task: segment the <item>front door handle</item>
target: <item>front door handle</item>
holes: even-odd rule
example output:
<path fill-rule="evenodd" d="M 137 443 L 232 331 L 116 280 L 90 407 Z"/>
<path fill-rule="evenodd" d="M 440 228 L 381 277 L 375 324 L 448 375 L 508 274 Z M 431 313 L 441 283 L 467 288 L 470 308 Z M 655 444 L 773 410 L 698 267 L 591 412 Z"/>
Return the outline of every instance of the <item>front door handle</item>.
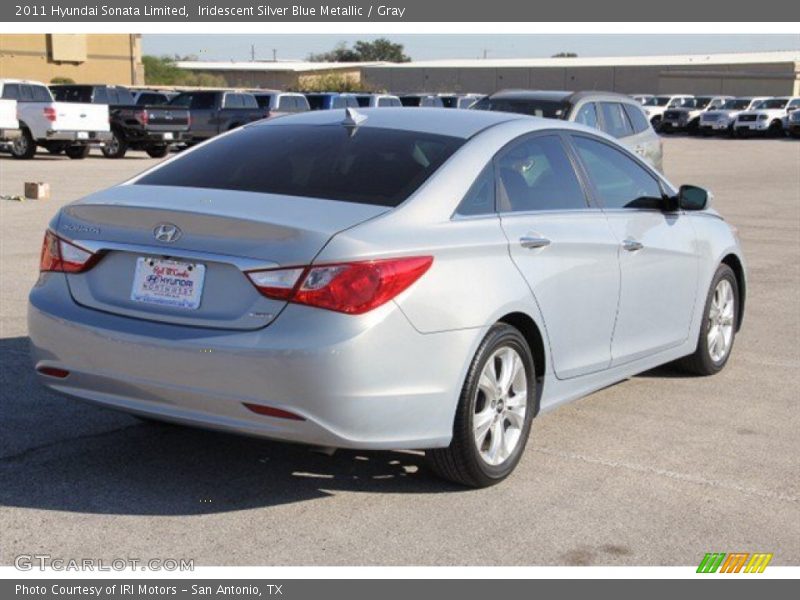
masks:
<path fill-rule="evenodd" d="M 634 252 L 643 249 L 643 244 L 633 239 L 630 238 L 623 241 L 622 245 L 625 250 L 630 252 Z"/>
<path fill-rule="evenodd" d="M 522 247 L 530 249 L 539 248 L 545 247 L 550 245 L 551 241 L 548 239 L 540 237 L 528 236 L 524 236 L 520 238 L 520 243 Z"/>

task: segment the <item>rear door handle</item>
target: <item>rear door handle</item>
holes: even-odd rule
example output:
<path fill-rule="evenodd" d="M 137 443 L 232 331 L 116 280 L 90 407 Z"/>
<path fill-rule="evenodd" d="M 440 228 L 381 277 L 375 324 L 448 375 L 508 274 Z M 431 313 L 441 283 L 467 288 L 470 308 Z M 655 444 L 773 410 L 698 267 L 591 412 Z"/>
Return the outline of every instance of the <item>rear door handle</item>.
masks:
<path fill-rule="evenodd" d="M 622 242 L 623 248 L 627 251 L 632 252 L 640 250 L 643 248 L 643 244 L 633 239 L 627 239 Z"/>
<path fill-rule="evenodd" d="M 550 245 L 551 241 L 548 239 L 540 237 L 528 236 L 524 236 L 520 238 L 520 243 L 522 247 L 530 249 L 539 248 L 545 247 Z"/>

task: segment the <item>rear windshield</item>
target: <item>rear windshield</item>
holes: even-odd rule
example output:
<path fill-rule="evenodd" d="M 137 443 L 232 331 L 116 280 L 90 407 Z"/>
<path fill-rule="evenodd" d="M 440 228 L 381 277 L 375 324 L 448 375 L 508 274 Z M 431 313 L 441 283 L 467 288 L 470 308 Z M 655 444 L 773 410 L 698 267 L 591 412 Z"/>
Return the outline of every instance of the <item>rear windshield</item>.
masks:
<path fill-rule="evenodd" d="M 169 102 L 170 105 L 197 110 L 212 109 L 216 107 L 216 102 L 217 94 L 213 92 L 202 92 L 198 93 L 181 93 Z"/>
<path fill-rule="evenodd" d="M 219 189 L 310 197 L 394 207 L 400 204 L 431 176 L 466 140 L 459 138 L 411 131 L 364 127 L 353 131 L 341 125 L 276 125 L 245 127 L 188 153 L 139 179 L 136 184 Z"/>
<path fill-rule="evenodd" d="M 492 98 L 488 97 L 484 98 L 472 105 L 472 109 L 515 113 L 519 113 L 534 116 L 547 118 L 564 119 L 569 109 L 569 104 L 558 101 L 543 100 L 532 98 Z"/>
<path fill-rule="evenodd" d="M 56 101 L 74 103 L 91 103 L 93 88 L 90 86 L 76 86 L 74 87 L 55 87 L 51 88 L 52 93 Z"/>

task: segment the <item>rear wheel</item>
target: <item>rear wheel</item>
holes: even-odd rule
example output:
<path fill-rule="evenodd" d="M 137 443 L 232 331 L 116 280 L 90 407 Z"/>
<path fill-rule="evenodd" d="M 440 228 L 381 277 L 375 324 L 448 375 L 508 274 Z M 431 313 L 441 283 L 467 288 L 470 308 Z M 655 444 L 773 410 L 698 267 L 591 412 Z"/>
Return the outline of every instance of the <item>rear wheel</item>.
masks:
<path fill-rule="evenodd" d="M 124 137 L 120 133 L 119 131 L 112 129 L 112 138 L 106 142 L 102 148 L 102 152 L 105 157 L 115 159 L 124 157 L 128 148 L 128 144 Z"/>
<path fill-rule="evenodd" d="M 65 154 L 71 159 L 83 159 L 87 157 L 90 152 L 90 147 L 87 143 L 87 145 L 78 145 L 70 146 L 65 149 Z"/>
<path fill-rule="evenodd" d="M 36 144 L 29 129 L 27 128 L 23 128 L 21 134 L 13 140 L 10 149 L 12 156 L 17 159 L 30 159 L 34 157 L 36 153 Z"/>
<path fill-rule="evenodd" d="M 699 375 L 714 375 L 723 369 L 730 355 L 735 339 L 739 313 L 739 297 L 737 280 L 733 270 L 723 263 L 718 269 L 712 281 L 706 302 L 703 320 L 701 325 L 697 347 L 694 353 L 678 361 L 678 366 L 691 373 Z"/>
<path fill-rule="evenodd" d="M 426 460 L 433 471 L 439 476 L 459 484 L 471 487 L 488 487 L 505 479 L 516 467 L 525 448 L 533 417 L 536 387 L 533 357 L 524 337 L 515 327 L 499 322 L 492 327 L 482 342 L 474 357 L 461 393 L 454 424 L 453 437 L 448 448 L 426 450 Z"/>
<path fill-rule="evenodd" d="M 165 157 L 168 153 L 169 149 L 167 145 L 153 145 L 145 148 L 146 153 L 153 158 L 161 158 Z"/>

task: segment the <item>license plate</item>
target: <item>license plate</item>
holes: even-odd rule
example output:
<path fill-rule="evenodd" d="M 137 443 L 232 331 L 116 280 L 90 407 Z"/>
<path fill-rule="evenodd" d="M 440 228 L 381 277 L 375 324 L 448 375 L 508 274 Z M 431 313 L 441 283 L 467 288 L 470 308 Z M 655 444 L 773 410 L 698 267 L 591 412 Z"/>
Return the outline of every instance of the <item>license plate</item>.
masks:
<path fill-rule="evenodd" d="M 82 131 L 78 132 L 77 133 L 77 139 L 87 139 L 90 137 L 89 136 L 88 132 Z"/>
<path fill-rule="evenodd" d="M 163 134 L 163 139 L 166 140 L 172 140 L 173 138 L 173 133 L 169 132 Z"/>
<path fill-rule="evenodd" d="M 199 308 L 201 299 L 205 273 L 205 265 L 201 264 L 170 260 L 144 257 L 138 257 L 134 277 L 131 297 L 133 301 L 192 310 Z"/>

